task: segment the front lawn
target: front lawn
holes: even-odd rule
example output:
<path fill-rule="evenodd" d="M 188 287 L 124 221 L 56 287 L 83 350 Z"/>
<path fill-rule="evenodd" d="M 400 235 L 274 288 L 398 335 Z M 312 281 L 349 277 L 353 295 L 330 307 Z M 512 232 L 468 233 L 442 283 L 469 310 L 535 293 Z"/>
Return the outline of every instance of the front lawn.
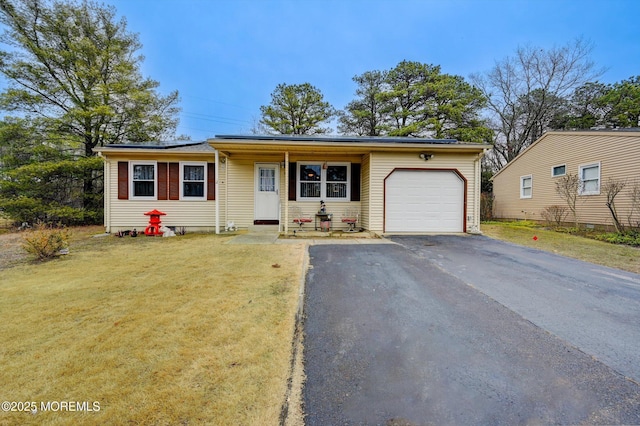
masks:
<path fill-rule="evenodd" d="M 640 273 L 640 248 L 613 244 L 584 237 L 546 229 L 531 222 L 490 222 L 481 224 L 481 231 L 489 237 L 543 250 L 593 263 L 636 273 Z"/>
<path fill-rule="evenodd" d="M 0 274 L 0 394 L 2 401 L 35 402 L 39 410 L 24 412 L 0 412 L 1 424 L 278 424 L 289 372 L 291 347 L 304 252 L 303 245 L 225 245 L 229 237 L 199 234 L 172 238 L 124 237 L 74 238 L 69 255 L 46 263 L 19 262 L 18 266 L 6 267 Z M 50 408 L 70 406 L 68 402 L 87 403 L 92 412 L 73 412 L 67 409 L 43 412 L 40 403 L 48 403 Z"/>

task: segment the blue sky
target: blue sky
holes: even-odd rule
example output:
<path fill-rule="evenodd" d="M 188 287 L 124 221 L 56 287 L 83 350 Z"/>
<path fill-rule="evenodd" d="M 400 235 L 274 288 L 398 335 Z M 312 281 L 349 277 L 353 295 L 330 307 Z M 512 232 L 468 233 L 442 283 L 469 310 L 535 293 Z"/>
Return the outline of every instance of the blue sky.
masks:
<path fill-rule="evenodd" d="M 160 82 L 160 92 L 180 91 L 182 112 L 177 134 L 186 134 L 196 141 L 219 134 L 246 134 L 260 117 L 260 106 L 269 104 L 271 94 L 278 83 L 298 84 L 307 82 L 317 87 L 335 108 L 341 109 L 354 98 L 355 85 L 351 78 L 366 71 L 391 69 L 404 59 L 441 66 L 442 73 L 459 75 L 467 79 L 471 73 L 488 71 L 495 62 L 513 54 L 519 46 L 529 45 L 547 49 L 561 46 L 581 36 L 594 44 L 592 58 L 598 66 L 608 68 L 599 80 L 609 84 L 640 74 L 640 1 L 636 0 L 451 0 L 153 0 L 102 0 L 116 7 L 118 15 L 126 17 L 129 31 L 138 33 L 143 46 L 141 53 L 146 57 L 141 69 L 144 75 Z"/>

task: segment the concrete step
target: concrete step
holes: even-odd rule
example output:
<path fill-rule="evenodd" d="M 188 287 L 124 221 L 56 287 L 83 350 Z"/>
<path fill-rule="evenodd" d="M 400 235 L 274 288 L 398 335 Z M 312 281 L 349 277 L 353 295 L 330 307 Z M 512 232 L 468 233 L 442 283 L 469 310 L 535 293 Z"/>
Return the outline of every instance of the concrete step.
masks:
<path fill-rule="evenodd" d="M 279 225 L 250 225 L 247 230 L 251 233 L 278 233 L 279 231 Z"/>

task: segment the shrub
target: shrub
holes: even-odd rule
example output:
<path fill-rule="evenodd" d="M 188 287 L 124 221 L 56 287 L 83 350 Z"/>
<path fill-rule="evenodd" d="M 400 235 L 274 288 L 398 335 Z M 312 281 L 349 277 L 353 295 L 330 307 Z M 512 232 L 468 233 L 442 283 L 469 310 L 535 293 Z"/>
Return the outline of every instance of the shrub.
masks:
<path fill-rule="evenodd" d="M 493 208 L 494 198 L 492 194 L 484 192 L 481 193 L 480 208 L 480 215 L 482 221 L 487 221 L 493 219 Z"/>
<path fill-rule="evenodd" d="M 92 211 L 81 208 L 61 205 L 53 202 L 48 204 L 43 203 L 42 200 L 22 196 L 12 199 L 3 198 L 0 194 L 0 210 L 9 218 L 17 223 L 21 223 L 25 222 L 30 223 L 44 222 L 49 223 L 60 223 L 67 226 L 98 223 L 102 222 L 102 212 Z"/>
<path fill-rule="evenodd" d="M 70 235 L 67 229 L 52 229 L 40 224 L 33 230 L 26 233 L 22 247 L 28 253 L 34 256 L 39 260 L 49 259 L 59 255 L 61 250 L 67 248 Z"/>
<path fill-rule="evenodd" d="M 608 233 L 596 235 L 593 237 L 598 240 L 607 242 L 615 244 L 620 244 L 632 246 L 636 247 L 640 247 L 640 232 L 630 231 L 626 232 Z"/>
<path fill-rule="evenodd" d="M 549 226 L 553 225 L 560 228 L 563 224 L 568 214 L 567 208 L 562 206 L 555 205 L 545 207 L 541 214 L 542 218 L 546 221 Z"/>
<path fill-rule="evenodd" d="M 51 223 L 61 222 L 67 225 L 99 223 L 103 209 L 102 196 L 102 177 L 103 159 L 96 157 L 71 159 L 30 163 L 11 169 L 3 169 L 0 175 L 0 210 L 6 216 L 16 222 L 35 223 L 39 221 Z"/>

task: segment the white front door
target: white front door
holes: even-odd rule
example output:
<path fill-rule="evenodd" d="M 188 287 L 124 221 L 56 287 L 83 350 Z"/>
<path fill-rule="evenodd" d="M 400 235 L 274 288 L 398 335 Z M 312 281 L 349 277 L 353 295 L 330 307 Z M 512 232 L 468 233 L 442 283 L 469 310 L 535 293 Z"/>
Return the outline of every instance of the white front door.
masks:
<path fill-rule="evenodd" d="M 279 164 L 275 163 L 257 163 L 255 166 L 255 197 L 254 220 L 258 221 L 263 220 L 273 221 L 279 219 Z"/>

